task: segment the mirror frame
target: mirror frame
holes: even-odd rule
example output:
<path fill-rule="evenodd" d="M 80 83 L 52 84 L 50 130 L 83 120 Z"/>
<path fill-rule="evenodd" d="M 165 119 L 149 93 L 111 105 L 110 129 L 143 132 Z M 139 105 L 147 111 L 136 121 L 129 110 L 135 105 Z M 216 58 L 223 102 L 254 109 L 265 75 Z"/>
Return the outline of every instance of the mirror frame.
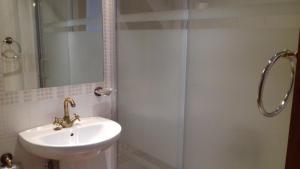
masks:
<path fill-rule="evenodd" d="M 116 35 L 115 26 L 116 17 L 115 10 L 115 0 L 102 0 L 102 16 L 103 38 L 104 60 L 104 66 L 103 70 L 104 74 L 104 81 L 99 83 L 100 82 L 91 83 L 70 85 L 54 87 L 30 89 L 19 90 L 13 91 L 4 91 L 4 79 L 2 70 L 3 66 L 1 61 L 0 64 L 0 105 L 13 104 L 25 102 L 39 101 L 39 96 L 47 95 L 51 95 L 53 97 L 47 97 L 41 100 L 44 100 L 56 98 L 60 98 L 60 97 L 57 91 L 64 91 L 67 95 L 72 96 L 80 95 L 81 93 L 76 92 L 76 88 L 85 88 L 87 92 L 85 93 L 94 93 L 94 88 L 100 85 L 105 88 L 111 88 L 116 89 L 116 64 L 115 39 Z M 115 112 L 115 106 L 116 94 L 115 89 L 112 93 L 111 98 L 112 103 L 110 107 L 112 112 Z M 38 99 L 30 99 L 35 96 Z"/>

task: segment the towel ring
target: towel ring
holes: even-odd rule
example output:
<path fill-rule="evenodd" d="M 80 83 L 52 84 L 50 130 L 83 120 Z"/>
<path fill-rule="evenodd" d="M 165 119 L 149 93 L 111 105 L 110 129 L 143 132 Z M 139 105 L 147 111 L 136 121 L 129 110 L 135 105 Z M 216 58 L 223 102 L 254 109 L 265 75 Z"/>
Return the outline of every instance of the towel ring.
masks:
<path fill-rule="evenodd" d="M 276 53 L 274 56 L 269 59 L 268 63 L 265 67 L 262 72 L 260 81 L 258 89 L 257 105 L 258 105 L 259 110 L 264 116 L 269 117 L 273 117 L 277 115 L 286 108 L 288 99 L 289 99 L 290 95 L 291 95 L 295 80 L 296 66 L 297 58 L 297 54 L 289 50 L 283 50 L 283 51 Z M 265 108 L 263 102 L 263 93 L 265 81 L 266 77 L 267 79 L 268 74 L 272 67 L 280 58 L 285 58 L 289 60 L 291 65 L 291 78 L 289 88 L 283 99 L 278 107 L 276 107 L 274 111 L 268 112 Z"/>
<path fill-rule="evenodd" d="M 6 59 L 9 60 L 15 60 L 19 58 L 21 56 L 22 50 L 20 43 L 15 40 L 11 37 L 7 37 L 2 41 L 1 46 L 1 56 Z M 15 54 L 12 56 L 7 55 L 7 52 L 12 52 Z M 15 44 L 16 49 L 12 48 L 14 47 Z"/>

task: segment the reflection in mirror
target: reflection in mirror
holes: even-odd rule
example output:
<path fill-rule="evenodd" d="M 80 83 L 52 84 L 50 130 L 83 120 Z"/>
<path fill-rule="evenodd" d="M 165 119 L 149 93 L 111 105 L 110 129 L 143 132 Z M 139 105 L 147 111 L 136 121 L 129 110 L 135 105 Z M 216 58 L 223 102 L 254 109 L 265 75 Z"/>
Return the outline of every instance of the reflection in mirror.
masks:
<path fill-rule="evenodd" d="M 41 44 L 40 67 L 40 83 L 43 87 L 47 87 L 94 82 L 98 82 L 103 80 L 103 56 L 101 20 L 101 0 L 40 0 L 39 3 L 38 18 Z"/>
<path fill-rule="evenodd" d="M 104 56 L 102 39 L 102 13 L 101 0 L 0 0 L 0 23 L 1 21 L 0 33 L 0 91 L 12 91 L 45 87 L 52 87 L 77 84 L 98 82 L 103 81 L 103 60 Z M 7 38 L 11 37 L 11 41 Z"/>
<path fill-rule="evenodd" d="M 36 43 L 34 20 L 34 8 L 31 0 L 1 0 L 0 3 L 0 45 L 0 92 L 7 91 L 11 91 L 34 88 L 38 88 L 38 75 L 37 62 Z"/>

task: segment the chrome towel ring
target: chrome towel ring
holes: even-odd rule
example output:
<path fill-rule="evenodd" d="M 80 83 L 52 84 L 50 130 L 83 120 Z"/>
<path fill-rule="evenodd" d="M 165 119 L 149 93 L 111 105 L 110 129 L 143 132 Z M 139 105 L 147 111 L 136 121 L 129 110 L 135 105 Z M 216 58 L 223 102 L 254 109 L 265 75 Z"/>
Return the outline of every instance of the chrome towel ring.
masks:
<path fill-rule="evenodd" d="M 264 116 L 269 117 L 273 117 L 277 115 L 286 108 L 287 104 L 287 102 L 292 92 L 295 80 L 296 66 L 297 58 L 297 54 L 296 53 L 289 50 L 283 50 L 283 51 L 276 53 L 275 56 L 271 57 L 267 64 L 263 70 L 261 75 L 260 84 L 259 82 L 258 92 L 257 103 L 259 110 Z M 275 110 L 268 112 L 265 108 L 263 102 L 263 92 L 264 88 L 265 80 L 267 77 L 269 72 L 272 67 L 280 58 L 284 58 L 289 60 L 291 65 L 291 79 L 290 83 L 289 88 L 283 99 L 278 107 L 275 108 Z"/>
<path fill-rule="evenodd" d="M 2 42 L 0 45 L 0 49 L 1 55 L 4 59 L 9 60 L 15 60 L 19 58 L 21 56 L 22 50 L 20 43 L 15 40 L 14 39 L 10 37 L 6 37 Z"/>

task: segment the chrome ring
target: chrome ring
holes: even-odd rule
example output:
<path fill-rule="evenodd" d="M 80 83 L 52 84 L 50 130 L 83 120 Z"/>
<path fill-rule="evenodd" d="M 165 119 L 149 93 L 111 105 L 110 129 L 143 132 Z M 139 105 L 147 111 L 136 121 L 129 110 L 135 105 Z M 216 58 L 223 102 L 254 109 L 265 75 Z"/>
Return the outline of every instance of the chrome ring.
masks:
<path fill-rule="evenodd" d="M 22 53 L 22 49 L 20 43 L 15 40 L 14 39 L 10 37 L 6 37 L 2 42 L 0 45 L 0 49 L 1 55 L 4 59 L 9 60 L 15 60 L 19 58 L 20 58 L 20 57 Z M 14 56 L 11 56 L 7 55 L 7 52 L 13 52 L 14 54 Z M 14 49 L 15 48 L 17 49 Z"/>
<path fill-rule="evenodd" d="M 262 72 L 258 90 L 258 94 L 257 101 L 258 107 L 260 111 L 264 116 L 269 117 L 273 117 L 277 115 L 282 111 L 284 110 L 287 105 L 287 102 L 289 98 L 293 88 L 295 80 L 296 66 L 297 57 L 296 56 L 297 54 L 289 50 L 285 50 L 275 54 L 275 56 L 271 57 L 271 58 L 266 66 L 263 70 Z M 279 106 L 275 108 L 275 110 L 268 112 L 265 108 L 263 102 L 263 93 L 265 81 L 269 72 L 272 67 L 280 58 L 285 58 L 289 60 L 291 64 L 291 80 L 288 91 L 287 92 L 284 97 Z"/>

